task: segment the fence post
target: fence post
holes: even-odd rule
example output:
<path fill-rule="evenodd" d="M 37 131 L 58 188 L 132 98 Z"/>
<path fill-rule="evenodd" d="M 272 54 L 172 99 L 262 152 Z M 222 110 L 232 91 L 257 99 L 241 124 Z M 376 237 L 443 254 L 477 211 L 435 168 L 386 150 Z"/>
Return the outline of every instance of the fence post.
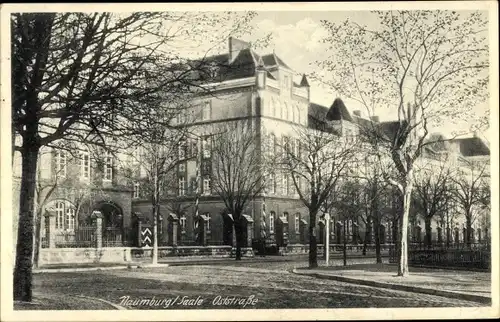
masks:
<path fill-rule="evenodd" d="M 96 226 L 95 224 L 96 243 L 96 247 L 99 251 L 102 247 L 102 220 L 103 216 L 101 212 L 99 211 L 94 211 L 92 214 L 92 215 L 95 220 Z"/>
<path fill-rule="evenodd" d="M 45 231 L 47 243 L 47 247 L 50 248 L 55 248 L 55 235 L 56 223 L 55 221 L 56 217 L 54 212 L 52 211 L 46 210 L 45 215 Z"/>

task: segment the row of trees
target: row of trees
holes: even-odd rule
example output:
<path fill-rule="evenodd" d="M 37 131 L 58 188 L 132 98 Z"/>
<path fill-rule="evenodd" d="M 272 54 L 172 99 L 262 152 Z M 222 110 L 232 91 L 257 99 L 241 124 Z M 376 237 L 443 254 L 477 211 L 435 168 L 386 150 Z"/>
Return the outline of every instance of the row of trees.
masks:
<path fill-rule="evenodd" d="M 20 151 L 22 162 L 21 191 L 14 277 L 14 300 L 31 301 L 32 260 L 38 159 L 42 147 L 55 147 L 77 152 L 84 145 L 103 147 L 112 152 L 140 144 L 151 146 L 149 174 L 153 209 L 158 213 L 158 188 L 169 169 L 173 169 L 178 161 L 163 157 L 169 153 L 158 146 L 161 140 L 172 141 L 172 148 L 187 133 L 172 124 L 176 114 L 185 111 L 194 97 L 200 95 L 214 95 L 214 89 L 203 85 L 208 80 L 214 80 L 214 70 L 225 70 L 202 59 L 191 60 L 177 50 L 187 39 L 207 43 L 206 34 L 213 36 L 209 41 L 215 45 L 236 32 L 246 32 L 255 13 L 150 12 L 126 14 L 98 13 L 33 13 L 13 14 L 11 18 L 12 88 L 12 151 Z M 428 141 L 428 127 L 444 117 L 456 115 L 471 117 L 466 112 L 487 96 L 484 92 L 487 88 L 488 49 L 485 33 L 486 19 L 478 12 L 464 18 L 460 13 L 444 11 L 375 12 L 380 27 L 375 31 L 348 21 L 343 23 L 324 22 L 334 59 L 327 59 L 319 64 L 334 77 L 327 82 L 342 96 L 356 99 L 372 113 L 375 107 L 386 106 L 393 109 L 398 118 L 396 131 L 389 136 L 377 126 L 362 128 L 363 145 L 367 142 L 377 161 L 375 178 L 381 177 L 397 189 L 402 198 L 402 214 L 399 221 L 400 260 L 399 275 L 407 274 L 407 227 L 415 181 L 415 165 Z M 290 173 L 293 184 L 310 215 L 310 267 L 317 267 L 315 224 L 318 213 L 344 178 L 360 174 L 350 172 L 360 150 L 361 142 L 337 140 L 321 131 L 303 133 L 298 150 L 287 143 L 282 144 L 284 154 L 272 154 L 273 164 Z M 235 133 L 245 138 L 248 128 L 223 129 L 213 142 L 228 142 L 213 147 L 221 156 L 215 159 L 215 175 L 221 175 L 213 184 L 237 223 L 246 202 L 263 191 L 270 176 L 262 167 L 264 156 L 255 145 L 253 137 L 246 139 L 253 143 L 235 145 Z M 217 81 L 224 80 L 224 73 L 218 73 Z M 257 168 L 262 175 L 251 176 Z M 411 102 L 412 110 L 405 108 Z"/>

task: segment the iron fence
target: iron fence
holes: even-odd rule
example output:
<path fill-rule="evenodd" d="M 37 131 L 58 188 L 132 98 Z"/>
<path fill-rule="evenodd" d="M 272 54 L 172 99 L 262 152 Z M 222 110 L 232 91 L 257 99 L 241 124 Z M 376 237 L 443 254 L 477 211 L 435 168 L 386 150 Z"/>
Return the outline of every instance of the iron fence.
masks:
<path fill-rule="evenodd" d="M 420 266 L 443 267 L 466 268 L 470 268 L 486 270 L 490 268 L 491 260 L 491 249 L 489 244 L 475 243 L 473 244 L 461 244 L 424 246 L 413 244 L 409 244 L 408 251 L 408 261 L 409 265 Z M 399 250 L 392 246 L 389 252 L 389 261 L 392 263 L 398 263 L 398 258 Z"/>
<path fill-rule="evenodd" d="M 105 247 L 118 247 L 123 245 L 122 236 L 123 236 L 121 228 L 111 227 L 105 227 L 104 229 L 103 227 L 102 242 L 102 246 Z"/>
<path fill-rule="evenodd" d="M 56 248 L 77 248 L 96 247 L 96 238 L 95 227 L 91 226 L 79 226 L 73 230 L 65 231 L 57 231 L 54 235 L 54 239 Z M 45 247 L 48 247 L 48 241 L 45 240 L 44 243 Z"/>

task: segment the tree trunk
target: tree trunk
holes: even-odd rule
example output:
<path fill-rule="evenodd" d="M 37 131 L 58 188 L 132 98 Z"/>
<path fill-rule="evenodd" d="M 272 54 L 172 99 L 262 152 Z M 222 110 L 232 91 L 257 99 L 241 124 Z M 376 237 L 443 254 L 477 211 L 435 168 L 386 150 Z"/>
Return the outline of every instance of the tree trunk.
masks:
<path fill-rule="evenodd" d="M 33 264 L 35 268 L 39 268 L 39 257 L 41 246 L 41 223 L 43 219 L 43 214 L 41 208 L 39 211 L 35 211 L 36 216 L 35 221 L 34 243 L 34 247 Z"/>
<path fill-rule="evenodd" d="M 37 163 L 38 159 L 39 146 L 32 144 L 23 144 L 22 154 L 22 171 L 20 197 L 20 202 L 18 228 L 18 233 L 16 249 L 16 258 L 14 272 L 13 296 L 15 300 L 32 302 L 32 267 L 33 245 L 34 211 Z"/>
<path fill-rule="evenodd" d="M 471 245 L 472 225 L 472 216 L 470 212 L 470 211 L 466 213 L 466 241 L 467 247 L 471 248 L 470 247 Z"/>
<path fill-rule="evenodd" d="M 363 246 L 362 255 L 364 255 L 365 257 L 367 250 L 367 234 L 365 231 L 365 237 L 363 242 Z"/>
<path fill-rule="evenodd" d="M 374 222 L 375 230 L 375 243 L 376 259 L 376 263 L 382 263 L 381 253 L 381 249 L 380 230 L 380 222 L 378 214 L 375 218 Z"/>
<path fill-rule="evenodd" d="M 365 236 L 363 244 L 363 250 L 362 255 L 366 255 L 368 242 L 371 240 L 371 230 L 370 217 L 368 217 L 366 222 L 365 229 Z"/>
<path fill-rule="evenodd" d="M 400 228 L 400 248 L 399 255 L 398 272 L 398 276 L 405 276 L 409 275 L 408 262 L 408 233 L 409 217 L 411 201 L 412 186 L 411 179 L 407 179 L 407 183 L 404 190 L 403 196 L 403 211 L 401 223 Z M 411 171 L 408 175 L 409 178 L 411 178 Z"/>
<path fill-rule="evenodd" d="M 427 216 L 426 215 L 425 222 L 425 243 L 426 247 L 430 248 L 432 245 L 432 234 L 431 236 L 432 231 L 431 224 L 431 218 Z"/>
<path fill-rule="evenodd" d="M 310 212 L 309 215 L 310 215 L 309 230 L 309 268 L 314 268 L 318 267 L 317 256 L 317 242 L 315 232 L 315 228 L 317 212 Z"/>

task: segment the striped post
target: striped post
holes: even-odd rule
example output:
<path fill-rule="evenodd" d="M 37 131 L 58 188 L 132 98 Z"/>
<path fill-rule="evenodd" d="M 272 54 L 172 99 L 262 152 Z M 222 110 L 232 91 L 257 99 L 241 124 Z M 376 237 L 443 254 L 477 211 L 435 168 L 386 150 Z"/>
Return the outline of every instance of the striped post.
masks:
<path fill-rule="evenodd" d="M 196 233 L 196 238 L 194 239 L 198 240 L 199 232 L 200 234 L 199 227 L 199 200 L 200 192 L 201 170 L 201 155 L 202 151 L 201 146 L 201 141 L 198 137 L 198 143 L 196 149 L 197 149 L 196 160 L 196 176 L 195 183 L 196 181 L 195 192 L 195 203 L 194 222 L 194 226 Z"/>

